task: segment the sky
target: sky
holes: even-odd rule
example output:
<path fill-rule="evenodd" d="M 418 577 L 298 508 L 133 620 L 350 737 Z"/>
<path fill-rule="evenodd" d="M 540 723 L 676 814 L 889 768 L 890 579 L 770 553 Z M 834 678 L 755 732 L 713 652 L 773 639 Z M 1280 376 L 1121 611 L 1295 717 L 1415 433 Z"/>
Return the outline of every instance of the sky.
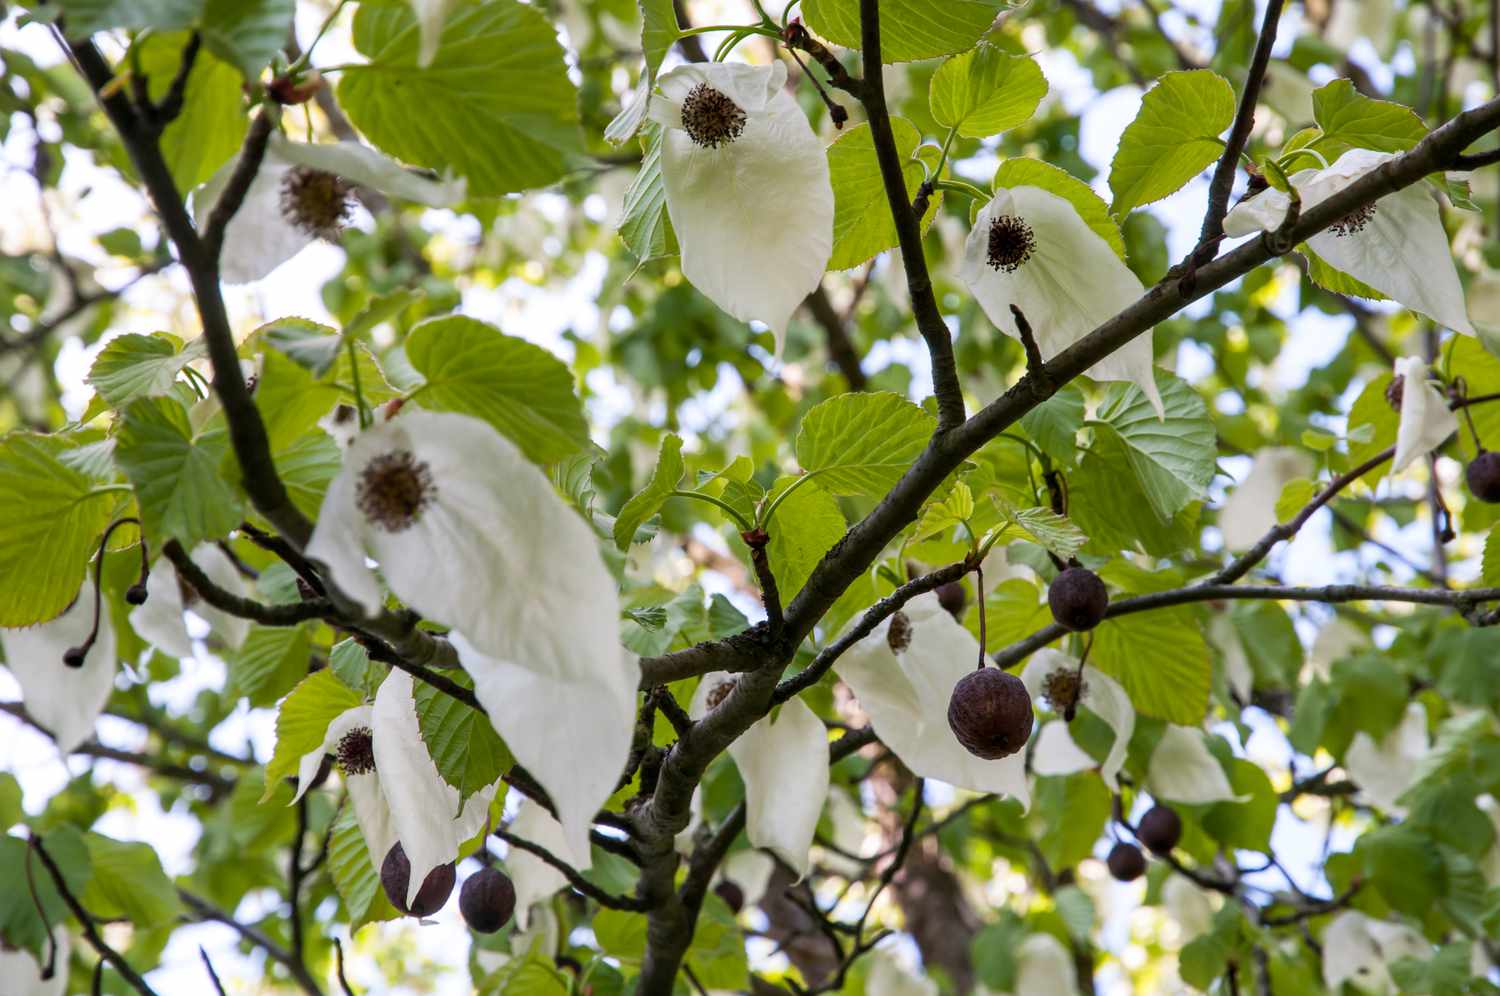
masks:
<path fill-rule="evenodd" d="M 461 310 L 567 357 L 572 354 L 563 332 L 598 328 L 602 317 L 593 303 L 605 278 L 605 259 L 593 253 L 575 273 L 552 273 L 541 286 L 513 277 L 495 288 L 466 288 Z M 1052 88 L 1050 96 L 1080 118 L 1080 155 L 1100 171 L 1094 186 L 1108 199 L 1105 177 L 1120 134 L 1140 106 L 1141 90 L 1129 85 L 1098 95 L 1070 54 L 1032 45 Z M 65 253 L 87 260 L 105 260 L 91 240 L 104 230 L 141 223 L 147 206 L 133 189 L 74 154 L 52 207 Z M 293 315 L 329 321 L 318 291 L 342 266 L 342 250 L 317 242 L 259 284 L 227 291 L 232 323 L 243 334 L 269 318 Z M 122 839 L 148 840 L 157 848 L 169 873 L 186 871 L 198 824 L 188 816 L 160 811 L 136 768 L 99 760 L 94 771 L 133 797 L 133 807 L 112 809 L 96 829 Z M 229 927 L 202 925 L 179 931 L 150 981 L 164 993 L 202 992 L 205 981 L 196 948 L 204 945 L 232 992 L 254 992 L 261 956 L 242 956 Z M 366 928 L 349 966 L 352 979 L 361 990 L 375 982 L 367 949 L 406 940 L 435 964 L 457 966 L 441 976 L 437 993 L 467 993 L 467 936 L 452 902 L 429 927 L 407 923 Z M 85 767 L 84 759 L 62 762 L 48 739 L 1 716 L 0 768 L 19 775 L 28 811 L 35 813 L 68 777 Z M 0 250 L 19 252 L 46 236 L 36 209 L 37 190 L 26 170 L 29 136 L 22 122 L 0 146 L 0 203 L 18 206 L 0 230 Z M 1277 387 L 1293 387 L 1340 349 L 1353 325 L 1348 319 L 1311 313 L 1299 317 L 1272 372 Z M 179 335 L 197 334 L 183 274 L 171 271 L 142 281 L 126 294 L 117 333 L 157 331 L 160 314 L 174 315 Z M 1317 519 L 1273 559 L 1287 584 L 1322 584 L 1359 576 L 1358 556 L 1333 550 L 1326 524 Z M 1171 258 L 1182 258 L 1194 245 L 1206 198 L 1207 178 L 1201 178 L 1149 209 L 1167 228 Z M 1322 831 L 1289 818 L 1284 809 L 1274 837 L 1278 853 L 1301 886 L 1318 893 Z M 243 707 L 214 733 L 215 746 L 267 760 L 274 744 L 273 712 Z M 1105 933 L 1107 945 L 1128 962 L 1141 953 L 1130 941 L 1142 884 L 1121 885 L 1094 877 L 1096 891 L 1114 912 Z M 150 687 L 152 702 L 181 709 L 201 688 L 222 685 L 225 666 L 201 645 L 180 677 Z M 635 410 L 633 395 L 604 369 L 590 373 L 590 419 L 601 442 L 613 422 Z M 1272 770 L 1285 770 L 1291 749 L 1268 716 L 1247 713 L 1253 733 L 1245 745 L 1229 727 L 1221 728 L 1240 751 Z M 85 348 L 74 339 L 64 346 L 57 365 L 70 415 L 81 414 L 91 393 L 83 378 L 104 341 Z M 879 347 L 867 359 L 867 369 L 898 361 L 913 367 L 915 398 L 931 390 L 925 353 L 916 336 Z M 731 373 L 709 395 L 695 399 L 682 412 L 685 430 L 706 425 L 728 409 L 741 385 Z M 58 60 L 52 39 L 38 27 L 19 30 L 10 21 L 0 27 L 0 46 L 21 48 L 45 63 Z M 445 236 L 436 251 L 460 251 L 480 236 L 473 221 L 434 210 L 425 221 Z M 532 225 L 539 236 L 569 208 L 563 197 L 533 194 L 513 225 Z M 1376 537 L 1423 562 L 1430 553 L 1427 525 L 1420 521 L 1403 530 L 1384 524 Z M 696 23 L 723 23 L 747 19 L 746 4 L 731 0 L 694 4 Z M 1178 374 L 1190 380 L 1206 375 L 1214 359 L 1199 347 L 1186 343 L 1172 360 Z M 129 750 L 145 743 L 133 725 L 105 717 L 98 728 L 101 742 Z M 618 177 L 584 207 L 600 220 L 616 212 L 625 177 Z M 357 57 L 335 33 L 320 48 L 318 61 L 328 65 Z M 760 610 L 722 579 L 707 578 L 704 587 L 733 595 L 748 615 Z M 1218 0 L 1176 0 L 1212 25 Z M 1276 308 L 1284 319 L 1296 315 L 1295 282 L 1287 281 Z M 1282 31 L 1281 55 L 1296 35 L 1301 5 L 1292 4 Z M 1227 458 L 1220 464 L 1239 480 L 1248 472 L 1248 458 Z M 1184 17 L 1167 16 L 1167 32 L 1183 38 L 1191 30 Z M 19 697 L 14 681 L 0 669 L 0 701 Z M 946 786 L 932 786 L 928 801 L 940 806 L 954 797 Z M 977 161 L 964 169 L 985 182 L 994 164 Z M 1106 972 L 1105 991 L 1129 991 L 1117 972 Z M 319 19 L 305 16 L 300 34 L 310 38 Z M 113 286 L 127 274 L 105 270 L 100 281 Z M 720 539 L 703 529 L 699 537 L 724 549 Z M 1229 479 L 1218 479 L 1212 495 L 1220 499 Z M 248 915 L 264 897 L 253 897 L 240 912 Z M 1304 621 L 1299 628 L 1308 642 L 1314 629 Z M 1347 835 L 1335 834 L 1335 848 L 1348 845 Z M 1271 872 L 1259 884 L 1281 885 Z M 1474 567 L 1460 562 L 1457 577 Z"/>

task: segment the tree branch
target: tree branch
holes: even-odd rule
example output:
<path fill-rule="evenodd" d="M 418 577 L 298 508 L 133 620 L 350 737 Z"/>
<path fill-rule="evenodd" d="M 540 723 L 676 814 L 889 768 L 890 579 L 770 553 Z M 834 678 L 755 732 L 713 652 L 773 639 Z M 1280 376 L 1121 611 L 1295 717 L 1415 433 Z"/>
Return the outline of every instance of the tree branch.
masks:
<path fill-rule="evenodd" d="M 98 930 L 93 918 L 69 888 L 60 869 L 43 845 L 39 837 L 34 835 L 29 838 L 29 847 L 38 857 L 48 872 L 58 893 L 78 921 L 87 940 L 104 961 L 112 967 L 142 996 L 156 996 L 155 991 L 121 954 L 108 944 Z M 59 968 L 66 975 L 66 965 Z"/>
<path fill-rule="evenodd" d="M 932 367 L 932 376 L 939 414 L 939 433 L 957 427 L 965 421 L 965 408 L 954 356 L 951 335 L 936 302 L 922 244 L 921 227 L 907 194 L 905 176 L 890 122 L 882 78 L 878 0 L 860 0 L 865 77 L 860 97 L 865 107 L 889 208 L 893 217 L 917 328 L 926 344 Z"/>
<path fill-rule="evenodd" d="M 1194 255 L 1195 260 L 1203 262 L 1201 255 L 1211 246 L 1216 245 L 1223 233 L 1223 225 L 1240 160 L 1254 124 L 1255 112 L 1276 37 L 1285 0 L 1268 0 L 1261 28 L 1235 118 L 1225 148 L 1210 182 L 1208 205 L 1200 235 L 1199 246 Z"/>
<path fill-rule="evenodd" d="M 616 896 L 606 892 L 583 877 L 577 870 L 545 848 L 535 843 L 516 836 L 503 829 L 492 830 L 493 835 L 515 848 L 532 854 L 562 874 L 572 888 L 607 908 L 639 912 L 644 912 L 652 907 L 642 898 Z"/>
<path fill-rule="evenodd" d="M 327 617 L 333 614 L 333 605 L 326 598 L 315 598 L 307 601 L 269 605 L 230 592 L 217 586 L 195 562 L 177 540 L 172 539 L 163 544 L 162 551 L 181 577 L 211 606 L 232 615 L 270 626 L 294 626 L 305 621 Z"/>

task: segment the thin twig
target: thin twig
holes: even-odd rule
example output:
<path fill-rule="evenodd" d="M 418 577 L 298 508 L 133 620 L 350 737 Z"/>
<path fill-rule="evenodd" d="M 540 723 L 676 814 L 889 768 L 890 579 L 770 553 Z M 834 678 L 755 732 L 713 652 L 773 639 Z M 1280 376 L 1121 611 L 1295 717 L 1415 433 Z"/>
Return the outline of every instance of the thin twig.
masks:
<path fill-rule="evenodd" d="M 213 985 L 215 992 L 222 996 L 227 996 L 225 989 L 213 965 L 205 948 L 200 945 L 199 950 L 200 958 L 203 963 Z"/>
<path fill-rule="evenodd" d="M 101 935 L 92 916 L 84 907 L 68 886 L 62 872 L 37 836 L 29 837 L 29 846 L 37 855 L 53 880 L 54 887 L 79 923 L 90 946 L 142 996 L 156 996 L 155 991 L 121 954 L 108 944 Z"/>
<path fill-rule="evenodd" d="M 572 866 L 545 848 L 531 841 L 516 836 L 503 829 L 494 829 L 493 835 L 515 848 L 532 854 L 562 874 L 572 888 L 605 907 L 612 909 L 642 912 L 651 909 L 651 903 L 636 897 L 616 896 L 606 892 L 587 880 Z"/>
<path fill-rule="evenodd" d="M 268 605 L 230 592 L 220 587 L 200 568 L 177 540 L 173 539 L 163 544 L 162 551 L 181 577 L 211 606 L 234 616 L 251 620 L 269 626 L 294 626 L 306 621 L 334 615 L 334 607 L 327 598 L 315 598 L 306 601 Z"/>

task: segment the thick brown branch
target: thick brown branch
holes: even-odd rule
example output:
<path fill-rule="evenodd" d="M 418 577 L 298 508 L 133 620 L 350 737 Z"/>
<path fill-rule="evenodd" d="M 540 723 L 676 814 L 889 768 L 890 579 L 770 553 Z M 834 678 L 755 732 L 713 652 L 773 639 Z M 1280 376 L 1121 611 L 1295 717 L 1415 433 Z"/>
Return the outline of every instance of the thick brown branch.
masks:
<path fill-rule="evenodd" d="M 327 599 L 317 598 L 301 602 L 268 605 L 233 593 L 217 586 L 191 558 L 188 553 L 177 540 L 172 539 L 163 544 L 162 551 L 181 577 L 211 606 L 232 615 L 270 626 L 294 626 L 302 622 L 332 615 L 333 607 Z"/>

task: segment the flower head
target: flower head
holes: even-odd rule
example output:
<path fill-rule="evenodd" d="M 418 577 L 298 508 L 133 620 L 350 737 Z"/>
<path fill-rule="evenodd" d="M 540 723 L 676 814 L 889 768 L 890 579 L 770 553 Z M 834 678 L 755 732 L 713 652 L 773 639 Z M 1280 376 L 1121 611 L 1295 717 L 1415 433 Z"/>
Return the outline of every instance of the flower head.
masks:
<path fill-rule="evenodd" d="M 1306 241 L 1310 249 L 1335 268 L 1415 311 L 1459 332 L 1473 334 L 1463 292 L 1435 200 L 1421 184 L 1408 186 L 1348 215 Z M 1289 178 L 1306 212 L 1396 156 L 1364 149 L 1350 149 L 1328 168 L 1302 170 Z M 1225 232 L 1233 237 L 1261 230 L 1273 231 L 1280 226 L 1291 203 L 1287 193 L 1271 188 L 1240 202 L 1225 218 Z"/>
<path fill-rule="evenodd" d="M 773 330 L 779 354 L 791 314 L 819 284 L 831 255 L 834 203 L 825 150 L 794 98 L 785 90 L 786 68 L 779 62 L 765 67 L 734 63 L 710 63 L 682 66 L 662 75 L 648 111 L 666 130 L 661 166 L 668 213 L 680 246 L 682 273 L 697 289 L 738 320 L 760 319 Z"/>
<path fill-rule="evenodd" d="M 413 899 L 431 870 L 457 859 L 460 845 L 482 829 L 499 782 L 471 795 L 460 807 L 460 792 L 443 780 L 421 737 L 410 674 L 393 670 L 377 691 L 374 704 L 354 707 L 337 716 L 328 726 L 322 744 L 299 759 L 297 800 L 309 789 L 326 754 L 332 756 L 351 803 L 374 868 L 379 869 L 388 851 L 399 841 L 411 864 L 408 903 Z"/>
<path fill-rule="evenodd" d="M 781 705 L 776 714 L 762 718 L 728 748 L 746 787 L 746 836 L 752 845 L 774 852 L 802 877 L 808 873 L 810 848 L 829 788 L 827 731 L 822 723 L 800 699 L 794 698 Z M 702 678 L 688 712 L 696 721 L 711 711 L 734 686 L 734 677 L 718 671 Z"/>
<path fill-rule="evenodd" d="M 90 737 L 114 687 L 116 664 L 116 642 L 108 611 L 101 613 L 97 635 L 85 654 L 80 667 L 64 665 L 65 652 L 86 644 L 94 623 L 92 586 L 86 582 L 78 597 L 61 615 L 50 621 L 20 629 L 0 629 L 0 646 L 4 650 L 5 664 L 20 685 L 22 701 L 31 717 L 52 734 L 60 751 L 67 755 Z"/>
<path fill-rule="evenodd" d="M 1115 679 L 1058 651 L 1046 649 L 1034 653 L 1021 675 L 1034 700 L 1043 702 L 1060 717 L 1048 721 L 1040 731 L 1033 759 L 1033 770 L 1042 775 L 1064 775 L 1099 767 L 1104 781 L 1112 791 L 1118 791 L 1118 778 L 1135 725 L 1135 711 L 1125 690 Z M 1103 763 L 1099 764 L 1076 744 L 1069 729 L 1069 721 L 1078 706 L 1086 706 L 1114 730 L 1115 738 Z"/>
<path fill-rule="evenodd" d="M 252 627 L 250 621 L 218 610 L 200 599 L 195 591 L 181 579 L 170 560 L 162 556 L 152 565 L 146 586 L 147 600 L 130 612 L 129 620 L 136 632 L 164 653 L 176 657 L 189 657 L 194 652 L 184 619 L 184 611 L 190 610 L 209 624 L 210 628 L 232 649 L 239 649 Z M 205 543 L 191 551 L 191 559 L 220 588 L 238 596 L 244 593 L 243 579 L 227 555 L 216 545 Z"/>
<path fill-rule="evenodd" d="M 955 684 L 974 670 L 979 653 L 978 641 L 944 609 L 935 594 L 924 594 L 908 602 L 901 613 L 889 617 L 841 657 L 835 668 L 841 678 L 853 690 L 880 739 L 916 774 L 976 791 L 1001 793 L 1013 796 L 1029 807 L 1030 796 L 1025 773 L 1025 750 L 1021 750 L 999 761 L 985 761 L 969 753 L 954 737 L 948 725 L 948 705 Z M 899 615 L 910 625 L 905 645 L 889 637 Z"/>
<path fill-rule="evenodd" d="M 1083 219 L 1067 200 L 1041 188 L 1025 185 L 999 189 L 979 213 L 965 246 L 959 273 L 992 323 L 1008 336 L 1021 338 L 1011 306 L 1019 308 L 1033 331 L 1043 359 L 1050 359 L 1143 296 L 1144 286 L 1108 244 Z M 1141 335 L 1090 368 L 1088 375 L 1097 379 L 1131 381 L 1141 388 L 1160 415 L 1163 410 L 1153 371 L 1151 336 Z"/>
<path fill-rule="evenodd" d="M 1447 437 L 1458 429 L 1457 419 L 1435 386 L 1428 380 L 1426 363 L 1418 357 L 1400 357 L 1395 362 L 1395 373 L 1401 385 L 1397 405 L 1400 414 L 1397 437 L 1396 451 L 1392 460 L 1390 473 L 1399 473 L 1420 456 L 1438 447 Z"/>
<path fill-rule="evenodd" d="M 448 207 L 465 197 L 466 182 L 430 179 L 356 142 L 299 143 L 273 133 L 263 162 L 226 231 L 220 267 L 223 279 L 230 283 L 245 283 L 261 279 L 317 239 L 336 240 L 353 211 L 352 192 L 354 185 L 365 186 L 390 196 L 435 207 Z M 201 225 L 217 202 L 238 162 L 232 160 L 194 193 L 193 207 Z"/>

